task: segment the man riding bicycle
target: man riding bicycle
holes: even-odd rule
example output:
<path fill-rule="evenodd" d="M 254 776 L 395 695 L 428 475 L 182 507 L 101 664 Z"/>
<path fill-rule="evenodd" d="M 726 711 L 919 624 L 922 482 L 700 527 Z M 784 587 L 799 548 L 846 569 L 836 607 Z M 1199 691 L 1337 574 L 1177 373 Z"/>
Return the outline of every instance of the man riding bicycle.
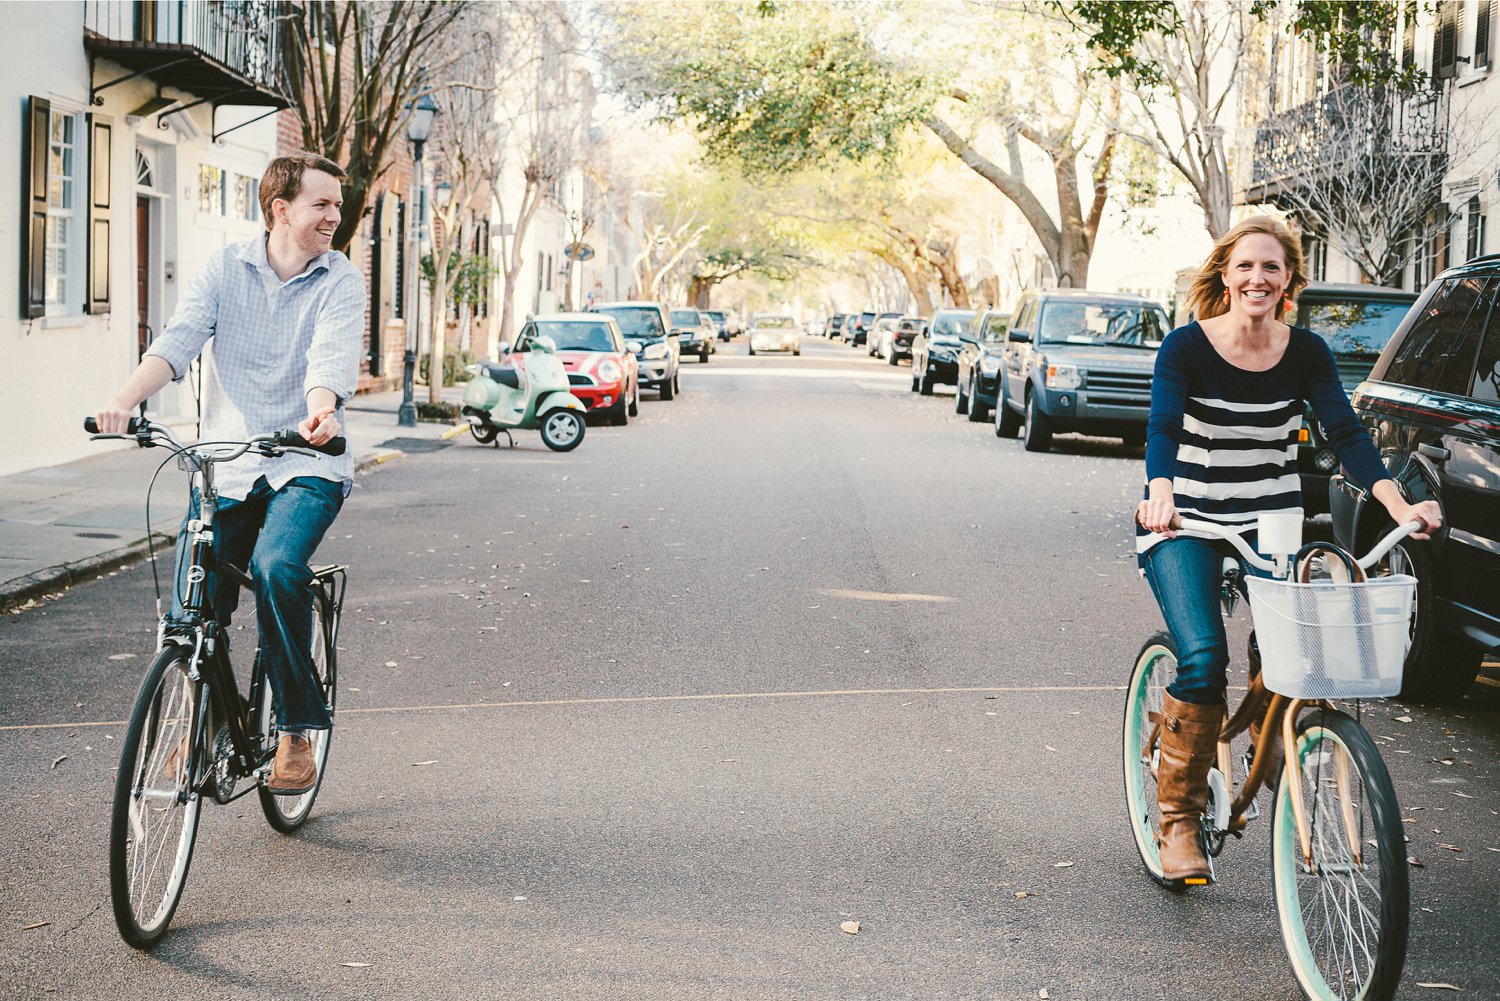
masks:
<path fill-rule="evenodd" d="M 365 314 L 364 278 L 344 254 L 331 249 L 334 232 L 341 220 L 343 170 L 327 158 L 305 152 L 273 159 L 261 179 L 259 198 L 268 233 L 217 252 L 187 288 L 162 336 L 151 345 L 133 375 L 95 415 L 100 433 L 124 433 L 133 410 L 171 381 L 185 378 L 194 359 L 203 354 L 202 440 L 233 440 L 294 426 L 311 445 L 324 445 L 342 431 L 343 405 L 356 388 Z M 316 785 L 317 772 L 307 731 L 332 727 L 311 667 L 312 603 L 310 559 L 335 518 L 352 484 L 352 457 L 289 453 L 274 458 L 250 455 L 220 471 L 215 559 L 249 569 L 254 583 L 261 660 L 274 693 L 281 736 L 266 788 L 274 794 L 299 795 Z M 214 607 L 225 624 L 238 602 L 238 585 L 227 575 L 216 575 L 210 586 Z M 198 515 L 198 498 L 193 498 L 179 540 L 179 568 L 188 521 Z M 184 588 L 178 582 L 174 613 Z"/>

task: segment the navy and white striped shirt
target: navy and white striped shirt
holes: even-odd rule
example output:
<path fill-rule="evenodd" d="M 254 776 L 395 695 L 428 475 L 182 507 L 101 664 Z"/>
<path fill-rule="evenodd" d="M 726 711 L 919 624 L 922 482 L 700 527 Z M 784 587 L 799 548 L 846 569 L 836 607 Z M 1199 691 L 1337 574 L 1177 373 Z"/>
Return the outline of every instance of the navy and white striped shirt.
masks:
<path fill-rule="evenodd" d="M 1254 530 L 1259 514 L 1299 510 L 1303 507 L 1295 457 L 1305 404 L 1311 404 L 1335 454 L 1353 479 L 1367 488 L 1390 475 L 1354 413 L 1339 379 L 1332 353 L 1323 339 L 1308 330 L 1294 327 L 1281 361 L 1263 373 L 1234 367 L 1219 354 L 1196 321 L 1171 332 L 1160 347 L 1154 373 L 1146 455 L 1147 481 L 1163 477 L 1173 481 L 1174 503 L 1182 517 L 1213 522 L 1241 532 Z M 1164 538 L 1137 526 L 1137 554 L 1142 555 Z"/>

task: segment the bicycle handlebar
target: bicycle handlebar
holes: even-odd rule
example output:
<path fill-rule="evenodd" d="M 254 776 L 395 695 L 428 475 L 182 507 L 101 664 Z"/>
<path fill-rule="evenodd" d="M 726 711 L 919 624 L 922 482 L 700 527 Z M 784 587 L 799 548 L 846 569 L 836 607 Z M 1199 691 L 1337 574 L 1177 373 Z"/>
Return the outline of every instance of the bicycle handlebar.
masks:
<path fill-rule="evenodd" d="M 254 436 L 245 442 L 240 449 L 216 458 L 217 461 L 226 461 L 238 457 L 260 443 L 273 449 L 286 448 L 306 449 L 332 456 L 342 456 L 347 449 L 347 439 L 340 435 L 321 445 L 313 445 L 295 430 L 282 430 L 269 434 Z M 144 433 L 160 432 L 168 441 L 176 442 L 166 429 L 143 418 L 133 418 L 128 419 L 126 436 L 139 436 Z M 99 435 L 98 426 L 94 417 L 85 417 L 83 424 L 85 431 L 93 435 Z"/>
<path fill-rule="evenodd" d="M 1174 528 L 1208 535 L 1227 541 L 1236 548 L 1249 564 L 1267 572 L 1277 572 L 1276 565 L 1252 551 L 1241 535 L 1218 524 L 1201 520 L 1176 517 L 1173 523 Z M 1362 570 L 1367 570 L 1404 538 L 1423 528 L 1422 521 L 1412 521 L 1396 527 L 1379 540 L 1366 556 L 1355 561 Z"/>

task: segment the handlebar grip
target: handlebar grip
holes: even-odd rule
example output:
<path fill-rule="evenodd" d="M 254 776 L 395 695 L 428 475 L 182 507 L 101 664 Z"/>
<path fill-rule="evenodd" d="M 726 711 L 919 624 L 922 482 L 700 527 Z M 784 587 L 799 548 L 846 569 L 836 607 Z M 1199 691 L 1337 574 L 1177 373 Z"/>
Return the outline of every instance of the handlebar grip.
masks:
<path fill-rule="evenodd" d="M 138 433 L 145 428 L 147 421 L 143 418 L 132 417 L 128 419 L 127 433 L 132 435 Z M 94 417 L 86 417 L 83 422 L 84 430 L 90 434 L 99 434 L 97 422 Z"/>
<path fill-rule="evenodd" d="M 336 437 L 321 445 L 313 445 L 295 431 L 289 430 L 278 433 L 278 443 L 286 446 L 310 449 L 331 456 L 340 456 L 344 454 L 347 448 L 347 439 L 342 436 Z"/>

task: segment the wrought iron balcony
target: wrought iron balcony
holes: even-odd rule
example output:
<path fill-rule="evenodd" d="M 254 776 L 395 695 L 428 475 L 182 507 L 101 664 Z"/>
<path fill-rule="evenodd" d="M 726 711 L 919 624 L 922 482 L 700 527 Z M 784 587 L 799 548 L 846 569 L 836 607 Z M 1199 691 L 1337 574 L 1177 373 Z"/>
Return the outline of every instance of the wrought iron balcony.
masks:
<path fill-rule="evenodd" d="M 1446 156 L 1448 145 L 1448 90 L 1445 86 L 1406 93 L 1394 87 L 1375 88 L 1344 86 L 1331 91 L 1322 97 L 1261 121 L 1256 127 L 1249 177 L 1242 200 L 1247 203 L 1276 200 L 1277 193 L 1302 184 L 1348 172 L 1356 161 L 1374 156 Z"/>
<path fill-rule="evenodd" d="M 144 76 L 195 95 L 200 101 L 231 105 L 255 105 L 279 108 L 290 106 L 281 81 L 286 5 L 282 0 L 142 0 L 84 0 L 84 45 L 92 57 L 108 59 L 130 71 L 128 75 L 94 83 L 94 93 L 126 80 Z"/>

